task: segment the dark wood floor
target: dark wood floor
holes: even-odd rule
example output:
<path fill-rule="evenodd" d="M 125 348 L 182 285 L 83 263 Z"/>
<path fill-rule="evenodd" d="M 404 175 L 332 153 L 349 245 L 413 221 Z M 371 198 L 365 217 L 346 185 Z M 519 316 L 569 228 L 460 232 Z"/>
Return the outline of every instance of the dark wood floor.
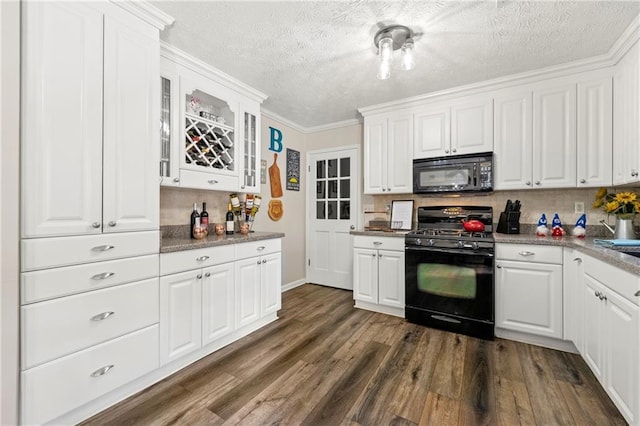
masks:
<path fill-rule="evenodd" d="M 409 324 L 402 319 L 353 308 L 352 292 L 307 284 L 285 293 L 279 320 L 194 364 L 88 420 L 85 424 L 231 424 L 254 425 L 274 424 L 289 425 L 404 425 L 419 424 L 442 425 L 507 425 L 528 424 L 549 425 L 626 424 L 580 356 L 505 340 L 486 341 Z"/>

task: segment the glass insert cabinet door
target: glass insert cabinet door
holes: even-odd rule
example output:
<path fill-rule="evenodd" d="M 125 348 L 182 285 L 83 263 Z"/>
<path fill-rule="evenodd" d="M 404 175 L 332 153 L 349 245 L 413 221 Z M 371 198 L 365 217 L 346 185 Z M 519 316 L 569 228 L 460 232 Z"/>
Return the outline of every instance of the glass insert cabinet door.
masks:
<path fill-rule="evenodd" d="M 239 166 L 236 156 L 235 114 L 229 103 L 199 89 L 185 91 L 182 99 L 184 115 L 183 146 L 181 162 L 181 168 L 227 174 L 236 174 Z"/>
<path fill-rule="evenodd" d="M 242 147 L 242 169 L 240 189 L 244 191 L 260 191 L 260 168 L 259 170 L 260 162 L 259 142 L 260 122 L 259 109 L 253 110 L 247 110 L 245 106 L 241 105 Z"/>
<path fill-rule="evenodd" d="M 316 196 L 315 217 L 319 220 L 351 220 L 351 159 L 347 157 L 345 158 L 336 158 L 316 161 Z"/>

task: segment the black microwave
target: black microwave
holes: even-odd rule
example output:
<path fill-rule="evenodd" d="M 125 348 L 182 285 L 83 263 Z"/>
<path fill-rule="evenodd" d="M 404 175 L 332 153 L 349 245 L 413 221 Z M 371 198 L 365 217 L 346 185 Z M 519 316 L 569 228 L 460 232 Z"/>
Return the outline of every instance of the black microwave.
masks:
<path fill-rule="evenodd" d="M 493 152 L 452 156 L 413 160 L 413 194 L 434 194 L 443 193 L 447 194 L 466 193 L 489 193 L 493 191 Z"/>

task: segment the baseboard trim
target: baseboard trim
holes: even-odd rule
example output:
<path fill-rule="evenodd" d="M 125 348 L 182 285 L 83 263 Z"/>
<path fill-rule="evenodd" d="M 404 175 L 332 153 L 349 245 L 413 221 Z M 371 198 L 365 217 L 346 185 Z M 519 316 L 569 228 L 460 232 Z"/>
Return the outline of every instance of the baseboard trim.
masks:
<path fill-rule="evenodd" d="M 529 344 L 577 354 L 579 353 L 575 346 L 572 342 L 543 336 L 539 336 L 526 333 L 503 329 L 496 327 L 495 330 L 495 336 L 497 337 Z"/>
<path fill-rule="evenodd" d="M 305 278 L 298 280 L 282 285 L 281 292 L 283 293 L 292 289 L 300 286 L 307 283 L 306 278 Z"/>

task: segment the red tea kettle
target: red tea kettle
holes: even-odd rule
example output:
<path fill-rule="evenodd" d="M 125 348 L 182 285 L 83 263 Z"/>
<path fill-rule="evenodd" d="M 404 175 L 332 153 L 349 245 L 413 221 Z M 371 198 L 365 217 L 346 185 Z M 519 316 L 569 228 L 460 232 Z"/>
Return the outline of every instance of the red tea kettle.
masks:
<path fill-rule="evenodd" d="M 485 228 L 485 224 L 478 220 L 473 219 L 471 220 L 462 221 L 465 231 L 470 232 L 484 232 Z"/>

